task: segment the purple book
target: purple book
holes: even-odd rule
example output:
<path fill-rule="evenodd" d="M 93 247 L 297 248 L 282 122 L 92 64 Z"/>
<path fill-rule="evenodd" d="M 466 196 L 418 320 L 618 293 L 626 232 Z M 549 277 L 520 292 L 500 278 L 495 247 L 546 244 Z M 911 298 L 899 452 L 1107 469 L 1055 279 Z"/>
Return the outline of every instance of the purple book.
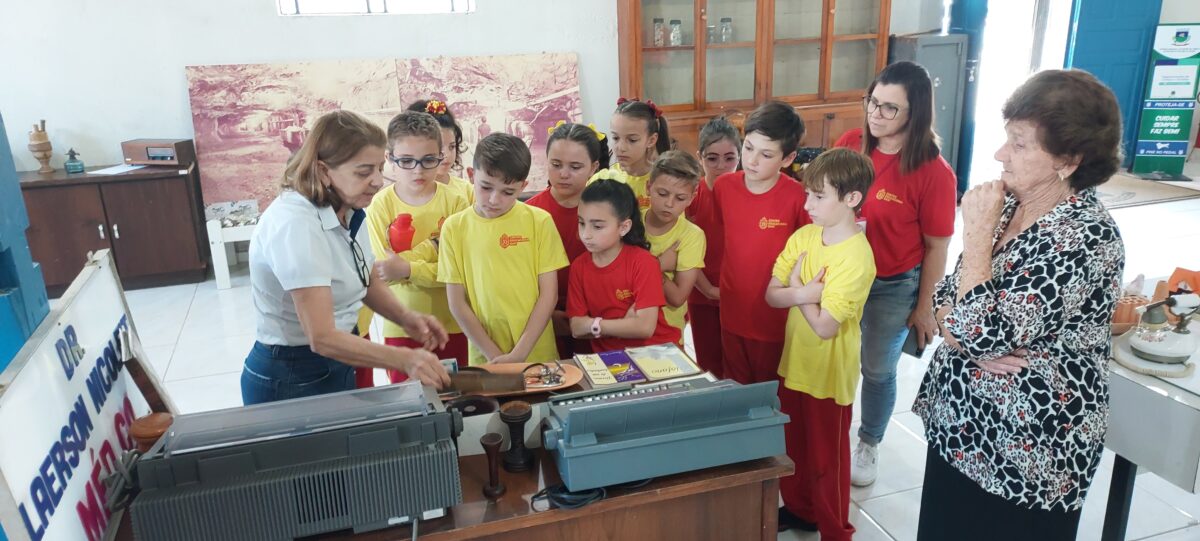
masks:
<path fill-rule="evenodd" d="M 647 377 L 637 366 L 626 352 L 621 350 L 590 354 L 575 355 L 583 369 L 590 374 L 592 370 L 599 368 L 597 362 L 602 363 L 616 383 L 625 383 L 634 384 L 648 381 Z M 594 377 L 588 376 L 594 385 L 613 384 L 611 380 L 601 382 L 596 380 L 602 376 Z M 604 370 L 597 370 L 602 375 Z"/>

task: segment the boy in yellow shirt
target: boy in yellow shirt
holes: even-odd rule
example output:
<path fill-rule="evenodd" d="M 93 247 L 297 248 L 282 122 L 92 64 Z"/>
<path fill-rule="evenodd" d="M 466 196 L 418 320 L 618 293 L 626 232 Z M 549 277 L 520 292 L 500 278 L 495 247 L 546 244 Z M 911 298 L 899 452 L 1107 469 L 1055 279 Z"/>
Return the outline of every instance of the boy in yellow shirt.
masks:
<path fill-rule="evenodd" d="M 529 149 L 519 137 L 494 132 L 479 142 L 473 155 L 475 202 L 472 208 L 449 217 L 443 226 L 438 263 L 438 279 L 446 285 L 450 311 L 470 342 L 470 365 L 510 362 L 546 362 L 558 358 L 556 344 L 549 320 L 557 301 L 557 270 L 569 264 L 552 216 L 544 210 L 519 202 L 517 198 L 526 185 L 531 162 Z"/>
<path fill-rule="evenodd" d="M 455 190 L 437 181 L 436 174 L 445 157 L 442 151 L 442 131 L 434 117 L 424 112 L 405 111 L 397 115 L 388 123 L 388 157 L 396 183 L 376 194 L 366 212 L 372 250 L 376 259 L 373 270 L 377 277 L 388 282 L 391 290 L 404 306 L 434 315 L 448 331 L 449 339 L 445 347 L 434 352 L 441 358 L 455 358 L 462 367 L 467 363 L 467 340 L 449 311 L 444 284 L 437 281 L 437 254 L 429 241 L 438 237 L 443 222 L 451 215 L 468 207 L 467 200 Z M 399 347 L 417 348 L 422 346 L 409 338 L 402 327 L 385 320 L 382 331 L 385 344 Z M 406 375 L 389 370 L 389 378 L 393 383 L 407 379 Z"/>
<path fill-rule="evenodd" d="M 781 410 L 792 418 L 785 428 L 786 451 L 795 464 L 795 474 L 781 479 L 780 490 L 784 505 L 779 511 L 779 527 L 821 531 L 821 540 L 850 540 L 855 530 L 849 521 L 850 460 L 849 435 L 853 402 L 859 378 L 861 337 L 859 322 L 875 274 L 874 255 L 856 217 L 875 175 L 871 160 L 858 152 L 839 147 L 819 155 L 803 173 L 807 197 L 805 208 L 814 222 L 793 233 L 775 262 L 765 301 L 774 308 L 789 308 L 783 354 L 779 364 Z"/>
<path fill-rule="evenodd" d="M 667 323 L 680 331 L 679 347 L 683 346 L 683 333 L 687 318 L 687 301 L 704 265 L 706 238 L 702 230 L 682 215 L 694 199 L 703 171 L 697 159 L 690 153 L 673 150 L 664 153 L 652 164 L 647 187 L 651 205 L 642 213 L 651 253 L 658 258 L 663 275 L 663 288 L 667 304 L 662 308 Z"/>
<path fill-rule="evenodd" d="M 431 114 L 441 127 L 443 163 L 437 168 L 436 180 L 462 195 L 470 205 L 474 203 L 474 193 L 470 182 L 453 174 L 453 171 L 462 171 L 461 154 L 465 149 L 463 142 L 463 132 L 448 104 L 440 100 L 433 99 L 415 101 L 408 106 L 407 110 L 412 111 L 425 112 Z"/>

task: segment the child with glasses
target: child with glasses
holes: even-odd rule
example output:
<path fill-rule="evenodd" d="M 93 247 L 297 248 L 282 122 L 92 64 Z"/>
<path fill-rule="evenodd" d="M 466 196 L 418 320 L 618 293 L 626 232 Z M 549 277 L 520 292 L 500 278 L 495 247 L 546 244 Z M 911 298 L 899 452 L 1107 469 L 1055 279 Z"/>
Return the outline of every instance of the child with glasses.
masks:
<path fill-rule="evenodd" d="M 704 263 L 688 302 L 688 311 L 697 362 L 701 367 L 719 377 L 724 377 L 722 334 L 720 319 L 720 272 L 724 251 L 724 230 L 715 203 L 715 180 L 722 175 L 736 171 L 740 164 L 741 137 L 737 128 L 724 116 L 718 116 L 709 120 L 700 130 L 698 152 L 704 172 L 703 180 L 698 184 L 694 201 L 686 208 L 686 218 L 703 230 L 705 241 Z"/>
<path fill-rule="evenodd" d="M 474 152 L 473 175 L 475 202 L 472 208 L 449 217 L 443 227 L 438 260 L 438 280 L 445 283 L 450 311 L 470 342 L 470 364 L 553 361 L 558 358 L 555 339 L 549 322 L 558 299 L 557 271 L 568 264 L 562 241 L 550 213 L 518 201 L 518 196 L 526 186 L 531 164 L 531 153 L 521 138 L 501 133 L 494 133 L 482 138 Z"/>
<path fill-rule="evenodd" d="M 415 101 L 407 107 L 408 111 L 425 112 L 431 114 L 440 126 L 442 141 L 442 152 L 444 159 L 436 170 L 436 180 L 464 196 L 470 204 L 474 204 L 474 195 L 471 183 L 455 174 L 461 174 L 463 167 L 461 160 L 461 155 L 466 149 L 463 139 L 463 130 L 446 102 L 435 99 Z"/>
<path fill-rule="evenodd" d="M 466 366 L 467 356 L 466 338 L 451 315 L 446 299 L 445 286 L 437 280 L 437 242 L 443 222 L 451 215 L 467 208 L 469 204 L 459 191 L 436 181 L 437 169 L 444 162 L 442 132 L 434 117 L 424 112 L 404 111 L 389 121 L 387 158 L 395 183 L 376 194 L 367 210 L 367 224 L 375 261 L 372 271 L 375 278 L 386 281 L 394 295 L 407 307 L 433 315 L 447 330 L 450 338 L 444 347 L 433 352 L 443 359 L 455 358 L 461 366 Z M 385 320 L 382 327 L 384 342 L 390 346 L 411 348 L 419 346 L 403 328 Z M 407 375 L 397 371 L 387 371 L 391 382 L 406 381 Z"/>

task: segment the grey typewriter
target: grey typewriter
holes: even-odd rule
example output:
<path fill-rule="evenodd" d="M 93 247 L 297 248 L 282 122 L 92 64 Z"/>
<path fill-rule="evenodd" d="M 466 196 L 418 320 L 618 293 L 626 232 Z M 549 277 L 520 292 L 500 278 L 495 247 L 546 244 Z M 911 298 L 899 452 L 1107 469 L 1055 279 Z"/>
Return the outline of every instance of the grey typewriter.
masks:
<path fill-rule="evenodd" d="M 703 378 L 557 396 L 550 400 L 549 411 L 543 425 L 543 446 L 552 453 L 561 477 L 568 490 L 577 491 L 783 454 L 785 450 L 783 426 L 789 418 L 778 410 L 777 381 L 743 385 L 727 380 L 711 382 Z"/>
<path fill-rule="evenodd" d="M 359 533 L 417 519 L 437 517 L 462 500 L 456 447 L 453 441 L 463 428 L 459 412 L 446 412 L 432 390 L 423 389 L 417 381 L 400 384 L 176 417 L 167 434 L 136 464 L 136 495 L 130 507 L 134 535 L 139 541 L 170 540 L 244 540 L 289 539 L 348 529 Z"/>

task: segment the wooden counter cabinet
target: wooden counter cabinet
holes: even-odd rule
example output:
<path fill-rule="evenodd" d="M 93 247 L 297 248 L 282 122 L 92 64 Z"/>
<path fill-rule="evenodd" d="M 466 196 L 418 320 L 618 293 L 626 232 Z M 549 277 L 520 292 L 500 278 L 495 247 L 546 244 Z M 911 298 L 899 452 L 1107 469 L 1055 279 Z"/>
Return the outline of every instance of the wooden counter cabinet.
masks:
<path fill-rule="evenodd" d="M 71 175 L 60 172 L 43 175 L 33 172 L 20 174 L 20 183 L 30 222 L 27 237 L 33 258 L 41 267 L 48 293 L 53 297 L 59 296 L 82 269 L 89 251 L 111 248 L 124 287 L 128 289 L 202 281 L 207 274 L 206 241 L 198 179 L 195 166 L 182 169 L 171 167 L 149 167 L 117 175 L 94 175 L 89 172 Z"/>

